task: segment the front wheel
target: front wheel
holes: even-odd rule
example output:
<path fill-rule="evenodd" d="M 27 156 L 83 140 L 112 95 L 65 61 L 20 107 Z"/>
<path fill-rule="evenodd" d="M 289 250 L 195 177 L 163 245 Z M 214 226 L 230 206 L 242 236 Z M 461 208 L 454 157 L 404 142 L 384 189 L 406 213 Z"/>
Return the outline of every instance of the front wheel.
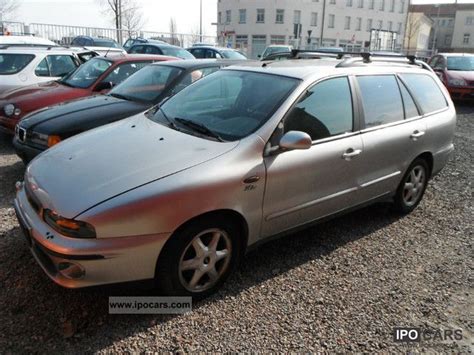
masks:
<path fill-rule="evenodd" d="M 424 159 L 418 158 L 410 165 L 397 190 L 394 201 L 394 206 L 397 211 L 405 214 L 413 211 L 421 201 L 427 186 L 429 175 L 429 168 L 427 163 Z"/>
<path fill-rule="evenodd" d="M 202 298 L 215 292 L 223 283 L 234 269 L 240 256 L 239 229 L 233 222 L 225 219 L 221 221 L 209 219 L 204 219 L 193 222 L 175 234 L 160 254 L 157 266 L 156 279 L 158 288 L 167 295 L 192 296 L 196 298 Z"/>

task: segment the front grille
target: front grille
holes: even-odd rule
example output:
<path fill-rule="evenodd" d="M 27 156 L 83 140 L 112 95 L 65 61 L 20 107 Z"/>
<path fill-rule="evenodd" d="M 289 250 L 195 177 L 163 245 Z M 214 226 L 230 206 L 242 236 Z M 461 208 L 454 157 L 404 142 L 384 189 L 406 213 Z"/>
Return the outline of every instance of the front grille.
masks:
<path fill-rule="evenodd" d="M 18 127 L 18 137 L 19 141 L 24 142 L 26 141 L 27 134 L 26 129 L 22 128 L 23 127 Z"/>

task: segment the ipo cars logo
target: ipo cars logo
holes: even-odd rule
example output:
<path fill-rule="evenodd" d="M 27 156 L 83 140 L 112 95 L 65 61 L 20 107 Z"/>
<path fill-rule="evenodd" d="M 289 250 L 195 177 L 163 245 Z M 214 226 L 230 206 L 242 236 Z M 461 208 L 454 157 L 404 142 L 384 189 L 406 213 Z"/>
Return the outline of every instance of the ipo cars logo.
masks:
<path fill-rule="evenodd" d="M 458 341 L 463 339 L 462 329 L 425 329 L 413 327 L 395 327 L 393 330 L 393 342 L 409 342 L 432 341 Z"/>

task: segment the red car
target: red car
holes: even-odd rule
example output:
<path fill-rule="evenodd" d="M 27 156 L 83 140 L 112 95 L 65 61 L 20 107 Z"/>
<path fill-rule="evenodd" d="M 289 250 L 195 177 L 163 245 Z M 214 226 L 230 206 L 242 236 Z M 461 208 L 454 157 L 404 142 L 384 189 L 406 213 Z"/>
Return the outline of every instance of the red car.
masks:
<path fill-rule="evenodd" d="M 25 115 L 43 108 L 70 100 L 97 94 L 104 93 L 133 74 L 140 69 L 150 63 L 160 61 L 175 60 L 179 58 L 157 55 L 119 55 L 121 56 L 99 57 L 93 58 L 60 80 L 13 89 L 3 93 L 0 97 L 0 131 L 13 135 L 15 126 Z"/>
<path fill-rule="evenodd" d="M 469 99 L 474 99 L 474 54 L 462 53 L 441 53 L 432 57 L 429 62 L 430 65 L 447 88 L 452 98 L 464 100 Z"/>

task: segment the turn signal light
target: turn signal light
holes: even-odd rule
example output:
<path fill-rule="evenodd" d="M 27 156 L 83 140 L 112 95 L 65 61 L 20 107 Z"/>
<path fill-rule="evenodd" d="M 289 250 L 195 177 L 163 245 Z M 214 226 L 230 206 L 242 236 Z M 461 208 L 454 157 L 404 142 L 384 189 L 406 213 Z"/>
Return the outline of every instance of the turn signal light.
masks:
<path fill-rule="evenodd" d="M 61 139 L 60 137 L 56 135 L 53 135 L 48 137 L 48 147 L 51 147 L 57 144 L 61 141 Z"/>

